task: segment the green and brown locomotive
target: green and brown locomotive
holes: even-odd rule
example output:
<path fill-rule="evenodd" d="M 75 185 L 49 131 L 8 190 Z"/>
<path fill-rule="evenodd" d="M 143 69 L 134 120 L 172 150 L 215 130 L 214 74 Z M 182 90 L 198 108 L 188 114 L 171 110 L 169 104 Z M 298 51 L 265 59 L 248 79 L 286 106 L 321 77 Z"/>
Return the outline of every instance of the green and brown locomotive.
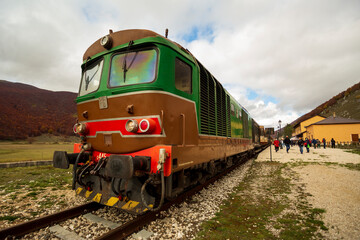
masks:
<path fill-rule="evenodd" d="M 260 136 L 260 128 L 246 110 L 226 91 L 218 80 L 187 50 L 178 44 L 152 31 L 146 30 L 127 30 L 116 32 L 110 30 L 109 34 L 96 41 L 88 48 L 83 57 L 82 76 L 77 103 L 78 122 L 74 126 L 74 132 L 80 135 L 81 143 L 75 144 L 74 153 L 55 152 L 53 161 L 54 167 L 69 168 L 69 164 L 73 164 L 73 187 L 77 194 L 97 202 L 136 213 L 157 209 L 165 200 L 173 198 L 188 188 L 201 182 L 230 166 L 240 158 L 258 147 Z"/>

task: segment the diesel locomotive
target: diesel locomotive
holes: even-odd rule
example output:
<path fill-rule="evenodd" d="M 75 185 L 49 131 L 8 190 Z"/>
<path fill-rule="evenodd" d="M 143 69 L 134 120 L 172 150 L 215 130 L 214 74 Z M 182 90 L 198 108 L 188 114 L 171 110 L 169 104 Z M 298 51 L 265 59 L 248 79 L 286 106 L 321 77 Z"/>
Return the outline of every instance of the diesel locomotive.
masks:
<path fill-rule="evenodd" d="M 192 186 L 202 182 L 238 161 L 245 155 L 252 153 L 260 144 L 260 127 L 246 110 L 226 91 L 222 85 L 187 49 L 159 34 L 148 30 L 126 30 L 115 32 L 110 30 L 109 34 L 94 42 L 84 53 L 82 67 L 82 76 L 78 95 L 76 99 L 78 120 L 74 126 L 74 132 L 80 135 L 81 143 L 74 145 L 74 153 L 58 151 L 54 152 L 53 163 L 54 167 L 66 169 L 73 163 L 73 188 L 77 194 L 105 205 L 117 207 L 133 213 L 142 213 L 146 211 L 158 209 L 166 199 L 171 199 Z"/>

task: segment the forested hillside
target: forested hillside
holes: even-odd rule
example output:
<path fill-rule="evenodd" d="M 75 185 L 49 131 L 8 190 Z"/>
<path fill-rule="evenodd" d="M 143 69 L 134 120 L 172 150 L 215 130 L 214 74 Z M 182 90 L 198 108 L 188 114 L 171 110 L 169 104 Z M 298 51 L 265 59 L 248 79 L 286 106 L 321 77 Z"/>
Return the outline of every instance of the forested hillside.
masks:
<path fill-rule="evenodd" d="M 25 139 L 28 137 L 38 136 L 44 133 L 48 133 L 56 135 L 73 135 L 72 128 L 76 120 L 76 105 L 74 101 L 77 95 L 76 93 L 68 92 L 55 92 L 37 88 L 32 86 L 20 83 L 16 83 L 0 80 L 0 139 L 4 140 Z"/>
<path fill-rule="evenodd" d="M 322 104 L 310 112 L 302 116 L 291 123 L 293 126 L 300 122 L 305 120 L 316 115 L 321 115 L 325 117 L 331 116 L 334 113 L 340 117 L 356 119 L 360 119 L 360 82 L 359 82 L 346 90 L 338 94 Z"/>

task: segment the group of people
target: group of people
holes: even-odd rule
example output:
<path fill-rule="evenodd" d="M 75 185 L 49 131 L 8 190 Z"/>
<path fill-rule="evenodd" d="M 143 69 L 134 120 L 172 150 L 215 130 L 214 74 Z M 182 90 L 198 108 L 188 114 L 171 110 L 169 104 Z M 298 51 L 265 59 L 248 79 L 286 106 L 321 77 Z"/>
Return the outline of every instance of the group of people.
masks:
<path fill-rule="evenodd" d="M 319 149 L 320 147 L 320 143 L 319 139 L 315 139 L 311 140 L 307 138 L 306 137 L 304 141 L 301 136 L 297 142 L 298 145 L 300 149 L 300 153 L 303 154 L 303 148 L 305 147 L 308 154 L 310 151 L 310 147 L 313 146 L 315 150 L 317 146 Z M 285 145 L 287 153 L 289 153 L 290 145 L 293 146 L 294 144 L 294 142 L 290 140 L 290 139 L 287 135 L 285 139 L 280 141 L 277 139 L 275 139 L 273 143 L 275 147 L 275 151 L 278 152 L 280 147 L 282 148 L 283 145 Z M 331 147 L 334 148 L 335 148 L 335 141 L 333 137 L 331 140 Z M 322 141 L 324 149 L 326 149 L 326 139 L 324 138 L 323 137 Z"/>
<path fill-rule="evenodd" d="M 273 143 L 275 147 L 275 148 L 276 153 L 279 149 L 279 146 L 281 146 L 285 145 L 287 153 L 288 153 L 288 152 L 290 148 L 290 146 L 292 143 L 288 136 L 285 136 L 287 137 L 283 140 L 281 140 L 281 142 L 277 139 L 275 139 Z"/>

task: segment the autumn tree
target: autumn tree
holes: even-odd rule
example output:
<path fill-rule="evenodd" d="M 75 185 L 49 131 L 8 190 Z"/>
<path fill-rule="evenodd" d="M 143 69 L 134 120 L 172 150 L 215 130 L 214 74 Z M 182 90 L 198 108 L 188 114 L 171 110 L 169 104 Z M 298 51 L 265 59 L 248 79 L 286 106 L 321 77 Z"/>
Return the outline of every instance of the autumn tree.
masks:
<path fill-rule="evenodd" d="M 291 124 L 287 124 L 284 128 L 283 131 L 283 135 L 284 137 L 288 136 L 291 137 L 293 132 L 293 128 Z"/>

